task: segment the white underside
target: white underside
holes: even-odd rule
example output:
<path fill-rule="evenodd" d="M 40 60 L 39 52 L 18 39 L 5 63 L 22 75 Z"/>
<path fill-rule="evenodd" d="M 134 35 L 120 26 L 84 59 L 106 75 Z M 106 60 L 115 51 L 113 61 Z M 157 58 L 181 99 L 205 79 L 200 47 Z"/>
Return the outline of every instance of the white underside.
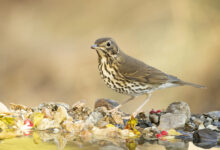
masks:
<path fill-rule="evenodd" d="M 170 83 L 166 83 L 161 85 L 157 88 L 159 89 L 163 89 L 165 88 L 174 87 L 178 85 L 176 84 Z"/>

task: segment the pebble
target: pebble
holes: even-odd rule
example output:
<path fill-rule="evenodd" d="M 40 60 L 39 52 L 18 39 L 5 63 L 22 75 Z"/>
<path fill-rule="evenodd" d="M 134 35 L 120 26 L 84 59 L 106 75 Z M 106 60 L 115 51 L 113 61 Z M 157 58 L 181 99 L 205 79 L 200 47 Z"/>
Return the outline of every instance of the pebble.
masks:
<path fill-rule="evenodd" d="M 220 133 L 217 132 L 210 129 L 201 129 L 203 130 L 198 130 L 193 133 L 193 143 L 198 146 L 207 149 L 217 145 L 218 141 L 220 138 Z"/>
<path fill-rule="evenodd" d="M 6 113 L 10 112 L 6 105 L 4 105 L 1 101 L 0 104 L 0 113 Z"/>
<path fill-rule="evenodd" d="M 47 119 L 49 118 L 46 118 L 42 119 L 40 123 L 37 125 L 37 129 L 40 130 L 47 130 L 53 128 L 59 128 L 60 126 L 58 123 L 53 120 Z"/>
<path fill-rule="evenodd" d="M 201 124 L 198 126 L 198 130 L 205 129 L 205 126 L 202 124 Z"/>
<path fill-rule="evenodd" d="M 193 121 L 194 124 L 198 126 L 201 124 L 203 124 L 203 121 L 201 119 L 197 118 L 196 117 Z"/>
<path fill-rule="evenodd" d="M 208 125 L 206 128 L 213 130 L 219 131 L 218 127 L 213 125 Z"/>
<path fill-rule="evenodd" d="M 168 130 L 174 128 L 182 128 L 184 127 L 187 120 L 187 118 L 185 114 L 177 114 L 167 113 L 163 115 L 161 115 L 160 119 L 160 123 L 158 128 L 162 130 Z"/>
<path fill-rule="evenodd" d="M 152 123 L 158 124 L 159 122 L 159 116 L 156 114 L 151 114 L 150 113 L 149 118 Z"/>
<path fill-rule="evenodd" d="M 60 124 L 60 123 L 68 118 L 68 114 L 66 108 L 62 106 L 59 106 L 57 110 L 54 115 L 54 119 L 56 123 Z"/>
<path fill-rule="evenodd" d="M 94 109 L 98 108 L 99 107 L 106 107 L 108 111 L 109 110 L 110 110 L 119 105 L 118 102 L 114 101 L 115 100 L 105 99 L 104 98 L 96 100 L 94 107 Z"/>
<path fill-rule="evenodd" d="M 216 120 L 219 120 L 220 118 L 220 111 L 210 111 L 212 112 L 208 112 L 207 115 L 208 115 L 212 118 Z"/>
<path fill-rule="evenodd" d="M 191 114 L 189 106 L 187 103 L 180 101 L 181 102 L 176 102 L 172 103 L 167 107 L 166 112 L 169 113 L 178 114 L 182 114 L 186 115 L 187 122 L 188 120 L 189 122 L 191 115 Z"/>
<path fill-rule="evenodd" d="M 88 124 L 94 124 L 94 126 L 97 122 L 98 124 L 98 121 L 102 119 L 104 117 L 101 112 L 92 112 L 86 120 L 85 123 Z"/>

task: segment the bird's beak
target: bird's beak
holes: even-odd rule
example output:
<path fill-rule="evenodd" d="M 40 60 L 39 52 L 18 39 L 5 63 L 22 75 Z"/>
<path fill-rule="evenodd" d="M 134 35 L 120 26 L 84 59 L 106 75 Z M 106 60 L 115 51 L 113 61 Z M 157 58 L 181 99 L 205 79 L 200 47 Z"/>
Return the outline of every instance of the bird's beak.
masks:
<path fill-rule="evenodd" d="M 91 46 L 91 49 L 96 49 L 98 46 L 95 44 Z"/>

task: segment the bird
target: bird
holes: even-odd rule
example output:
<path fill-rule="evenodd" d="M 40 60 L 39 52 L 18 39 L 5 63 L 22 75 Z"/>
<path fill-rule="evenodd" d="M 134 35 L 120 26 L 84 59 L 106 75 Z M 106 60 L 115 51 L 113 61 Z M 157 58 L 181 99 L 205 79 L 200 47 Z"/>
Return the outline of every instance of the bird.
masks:
<path fill-rule="evenodd" d="M 197 88 L 206 88 L 201 85 L 183 81 L 175 76 L 165 73 L 135 58 L 128 55 L 121 50 L 113 38 L 109 37 L 102 38 L 98 38 L 95 42 L 90 48 L 96 50 L 98 57 L 98 67 L 101 77 L 104 81 L 107 86 L 115 91 L 119 93 L 124 94 L 130 97 L 124 101 L 120 105 L 109 111 L 113 112 L 116 111 L 123 105 L 136 98 L 137 96 L 146 95 L 146 97 L 143 102 L 136 110 L 133 114 L 134 117 L 141 111 L 144 106 L 150 99 L 153 92 L 157 90 L 167 88 L 188 85 Z"/>

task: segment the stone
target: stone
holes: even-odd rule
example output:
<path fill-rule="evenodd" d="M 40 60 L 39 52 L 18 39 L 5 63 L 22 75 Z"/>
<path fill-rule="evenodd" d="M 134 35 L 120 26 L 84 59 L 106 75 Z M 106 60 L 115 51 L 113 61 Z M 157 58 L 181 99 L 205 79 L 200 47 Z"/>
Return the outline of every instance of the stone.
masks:
<path fill-rule="evenodd" d="M 49 109 L 45 107 L 42 108 L 42 113 L 43 113 L 45 118 L 50 118 L 51 120 L 52 116 L 52 115 Z"/>
<path fill-rule="evenodd" d="M 88 124 L 94 124 L 95 125 L 97 123 L 104 117 L 101 112 L 95 112 L 97 111 L 93 112 L 92 112 L 86 120 L 85 123 Z"/>
<path fill-rule="evenodd" d="M 147 128 L 146 128 L 142 131 L 142 135 L 145 140 L 151 140 L 155 139 L 155 133 L 156 135 L 157 131 L 152 131 L 152 129 L 153 128 L 149 127 Z M 159 131 L 158 130 L 158 132 L 159 132 Z"/>
<path fill-rule="evenodd" d="M 89 116 L 92 111 L 90 108 L 85 106 L 85 102 L 84 101 L 80 101 L 76 102 L 76 103 L 72 105 L 71 110 L 70 108 L 68 112 L 69 114 L 73 119 L 73 120 L 77 121 L 82 120 L 86 120 Z"/>
<path fill-rule="evenodd" d="M 164 146 L 166 150 L 188 150 L 189 148 L 189 143 L 182 141 L 171 142 L 167 141 L 159 140 L 158 143 L 159 144 Z"/>
<path fill-rule="evenodd" d="M 112 113 L 112 118 L 113 118 L 116 124 L 123 124 L 123 120 L 121 115 L 114 113 L 113 115 Z"/>
<path fill-rule="evenodd" d="M 74 133 L 75 129 L 72 121 L 68 120 L 65 120 L 62 124 L 62 126 L 67 132 Z"/>
<path fill-rule="evenodd" d="M 203 115 L 201 115 L 200 118 L 204 123 L 205 120 L 205 116 Z"/>
<path fill-rule="evenodd" d="M 56 123 L 60 124 L 60 123 L 68 118 L 68 114 L 66 108 L 62 106 L 59 106 L 57 110 L 54 115 L 54 119 L 56 122 Z"/>
<path fill-rule="evenodd" d="M 218 127 L 213 125 L 208 125 L 206 128 L 213 130 L 219 131 Z"/>
<path fill-rule="evenodd" d="M 152 123 L 158 124 L 159 122 L 159 116 L 156 114 L 151 114 L 150 113 L 149 118 Z"/>
<path fill-rule="evenodd" d="M 45 130 L 53 128 L 60 128 L 60 125 L 53 120 L 47 119 L 49 118 L 44 118 L 44 120 L 43 118 L 39 124 L 38 123 L 37 129 L 40 130 Z"/>
<path fill-rule="evenodd" d="M 46 107 L 47 108 L 53 110 L 51 111 L 56 111 L 60 105 L 61 106 L 64 107 L 67 111 L 70 107 L 68 104 L 60 102 L 50 102 L 48 103 L 43 103 L 39 104 L 38 109 L 41 110 L 42 110 L 42 108 Z"/>
<path fill-rule="evenodd" d="M 220 122 L 219 121 L 217 122 L 213 122 L 213 125 L 218 127 L 220 130 Z"/>
<path fill-rule="evenodd" d="M 181 101 L 179 102 L 174 102 L 169 105 L 166 110 L 167 113 L 179 114 L 183 114 L 186 115 L 187 119 L 187 122 L 190 120 L 191 114 L 189 106 L 187 103 Z"/>
<path fill-rule="evenodd" d="M 217 132 L 210 129 L 201 129 L 203 130 L 198 130 L 194 132 L 193 137 L 193 143 L 198 146 L 206 149 L 216 146 L 220 138 L 220 133 Z"/>
<path fill-rule="evenodd" d="M 10 112 L 6 105 L 4 105 L 1 101 L 0 104 L 0 113 L 9 113 Z"/>
<path fill-rule="evenodd" d="M 196 125 L 192 122 L 188 122 L 185 124 L 184 131 L 191 132 L 192 132 L 197 129 Z"/>
<path fill-rule="evenodd" d="M 203 121 L 201 119 L 197 118 L 196 117 L 193 121 L 194 124 L 198 126 L 201 124 L 203 124 Z"/>
<path fill-rule="evenodd" d="M 208 112 L 207 115 L 208 115 L 212 118 L 216 120 L 219 120 L 220 118 L 220 111 L 211 111 L 213 112 Z"/>
<path fill-rule="evenodd" d="M 207 117 L 204 122 L 205 123 L 203 123 L 205 127 L 206 127 L 212 124 L 213 120 L 211 119 L 213 118 Z"/>
<path fill-rule="evenodd" d="M 175 128 L 182 128 L 184 127 L 187 120 L 187 118 L 185 114 L 177 114 L 167 113 L 163 115 L 161 115 L 160 119 L 160 123 L 158 128 L 162 130 L 168 130 L 173 128 L 177 129 Z"/>
<path fill-rule="evenodd" d="M 104 98 L 96 100 L 94 108 L 95 109 L 99 107 L 106 107 L 108 111 L 109 110 L 110 110 L 119 105 L 118 102 L 114 101 L 115 100 L 105 99 Z"/>
<path fill-rule="evenodd" d="M 29 111 L 32 109 L 24 105 L 18 104 L 10 103 L 10 109 L 15 111 L 19 110 L 20 112 L 22 110 Z"/>
<path fill-rule="evenodd" d="M 205 129 L 205 126 L 202 124 L 201 124 L 198 126 L 198 130 Z"/>
<path fill-rule="evenodd" d="M 138 121 L 138 124 L 135 126 L 140 126 L 138 127 L 145 129 L 143 128 L 152 127 L 152 123 L 149 118 L 149 113 L 140 112 L 142 113 L 138 113 L 138 115 L 136 117 Z"/>

